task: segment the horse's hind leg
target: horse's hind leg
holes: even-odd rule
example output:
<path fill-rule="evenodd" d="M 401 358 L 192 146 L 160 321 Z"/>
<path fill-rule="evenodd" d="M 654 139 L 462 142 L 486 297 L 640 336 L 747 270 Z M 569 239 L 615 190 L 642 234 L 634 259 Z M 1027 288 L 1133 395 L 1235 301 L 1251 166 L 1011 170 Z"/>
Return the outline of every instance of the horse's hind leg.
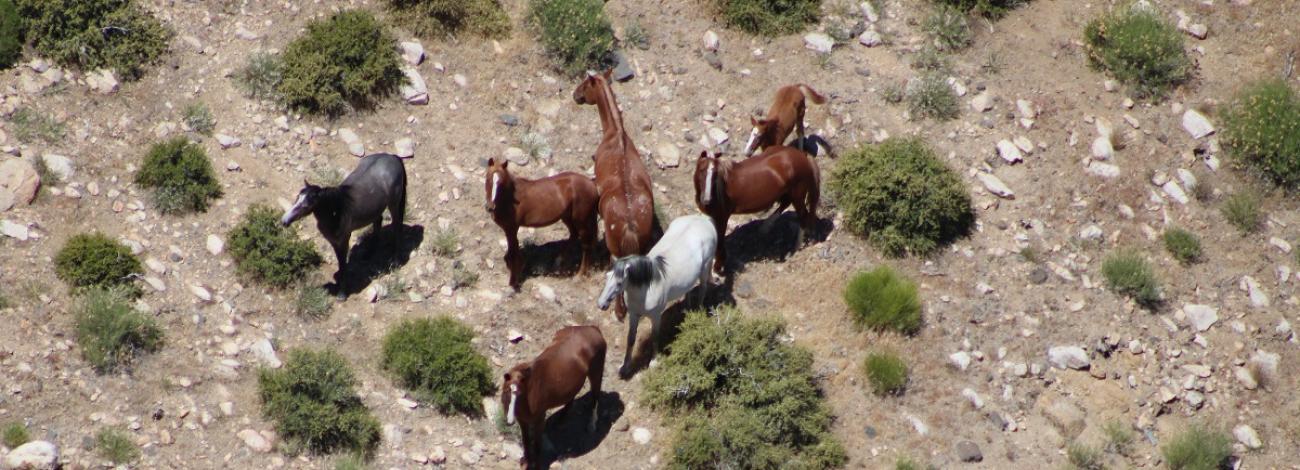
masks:
<path fill-rule="evenodd" d="M 605 359 L 604 349 L 603 348 L 598 351 L 588 369 L 588 378 L 590 382 L 590 393 L 593 400 L 590 420 L 588 424 L 588 432 L 594 432 L 598 422 L 598 413 L 601 389 L 603 378 L 603 371 Z"/>
<path fill-rule="evenodd" d="M 345 284 L 346 278 L 345 274 L 347 269 L 348 259 L 348 255 L 350 240 L 350 236 L 344 235 L 340 241 L 331 241 L 331 246 L 335 252 L 337 261 L 339 266 L 334 278 L 338 291 L 337 296 L 341 299 L 346 297 L 346 293 Z"/>
<path fill-rule="evenodd" d="M 699 294 L 697 308 L 704 308 L 707 297 L 707 293 L 711 277 L 711 273 L 709 267 L 712 263 L 711 260 L 706 260 L 704 266 L 699 275 Z"/>

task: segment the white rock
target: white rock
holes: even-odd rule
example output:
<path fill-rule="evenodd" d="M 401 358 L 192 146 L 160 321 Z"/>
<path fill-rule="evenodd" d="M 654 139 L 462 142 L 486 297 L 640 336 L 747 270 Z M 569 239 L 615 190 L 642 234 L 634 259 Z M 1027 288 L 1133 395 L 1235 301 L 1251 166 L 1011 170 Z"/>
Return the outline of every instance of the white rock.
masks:
<path fill-rule="evenodd" d="M 1215 129 L 1214 127 L 1205 116 L 1193 109 L 1188 108 L 1184 113 L 1182 119 L 1182 127 L 1195 139 L 1199 139 L 1214 133 Z"/>
<path fill-rule="evenodd" d="M 7 220 L 0 221 L 0 233 L 11 238 L 21 241 L 25 241 L 29 239 L 29 231 L 27 225 L 12 222 L 6 219 Z"/>
<path fill-rule="evenodd" d="M 673 143 L 664 142 L 657 146 L 654 156 L 656 163 L 660 168 L 677 168 L 680 164 L 681 156 L 679 151 Z"/>
<path fill-rule="evenodd" d="M 278 368 L 282 366 L 282 363 L 275 351 L 269 339 L 263 338 L 252 343 L 249 347 L 250 352 L 267 366 L 273 368 Z"/>
<path fill-rule="evenodd" d="M 1090 359 L 1083 348 L 1076 346 L 1056 346 L 1049 349 L 1048 354 L 1049 363 L 1058 368 L 1063 369 L 1074 369 L 1078 370 L 1090 368 Z"/>
<path fill-rule="evenodd" d="M 96 91 L 102 94 L 109 95 L 117 92 L 119 88 L 120 84 L 113 71 L 105 69 L 106 70 L 94 71 L 87 74 L 86 79 L 87 83 Z"/>
<path fill-rule="evenodd" d="M 220 133 L 217 133 L 215 137 L 222 149 L 227 149 L 241 146 L 241 140 L 235 137 Z"/>
<path fill-rule="evenodd" d="M 40 176 L 36 171 L 34 165 L 28 160 L 17 158 L 9 158 L 0 163 L 0 189 L 11 194 L 12 198 L 8 205 L 18 204 L 16 203 L 30 204 L 34 199 L 42 182 Z"/>
<path fill-rule="evenodd" d="M 1008 199 L 1015 199 L 1015 193 L 998 178 L 994 175 L 987 173 L 979 172 L 976 176 L 989 192 L 997 196 Z"/>
<path fill-rule="evenodd" d="M 67 181 L 75 174 L 75 170 L 70 159 L 65 156 L 57 154 L 45 154 L 41 157 L 47 167 L 60 181 Z"/>
<path fill-rule="evenodd" d="M 354 131 L 349 128 L 340 128 L 337 132 L 338 137 L 346 144 L 349 144 L 361 142 L 360 138 Z"/>
<path fill-rule="evenodd" d="M 1090 224 L 1090 225 L 1081 230 L 1079 234 L 1079 239 L 1086 241 L 1100 241 L 1104 236 L 1104 232 L 1098 225 Z"/>
<path fill-rule="evenodd" d="M 555 290 L 548 285 L 539 283 L 536 285 L 536 289 L 539 296 L 544 300 L 548 302 L 557 302 L 557 295 Z"/>
<path fill-rule="evenodd" d="M 1196 176 L 1190 171 L 1185 169 L 1180 168 L 1176 170 L 1177 177 L 1184 187 L 1190 189 L 1195 188 L 1198 183 Z"/>
<path fill-rule="evenodd" d="M 465 450 L 460 455 L 461 460 L 466 464 L 471 466 L 477 464 L 481 458 L 479 454 L 470 450 Z"/>
<path fill-rule="evenodd" d="M 717 147 L 721 147 L 729 141 L 729 135 L 723 130 L 716 127 L 711 127 L 706 131 L 711 142 Z"/>
<path fill-rule="evenodd" d="M 649 444 L 653 436 L 652 432 L 649 429 L 641 427 L 635 427 L 632 431 L 632 436 L 635 443 L 642 445 Z"/>
<path fill-rule="evenodd" d="M 873 23 L 879 21 L 879 17 L 878 13 L 871 1 L 864 1 L 860 3 L 860 8 L 862 11 L 863 17 L 869 22 Z"/>
<path fill-rule="evenodd" d="M 1036 118 L 1036 111 L 1032 102 L 1022 99 L 1018 99 L 1016 102 L 1017 108 L 1022 118 L 1031 119 Z"/>
<path fill-rule="evenodd" d="M 1239 286 L 1243 291 L 1247 292 L 1249 300 L 1252 306 L 1256 308 L 1264 308 L 1269 307 L 1270 303 L 1268 295 L 1254 278 L 1248 275 L 1242 277 Z"/>
<path fill-rule="evenodd" d="M 868 29 L 858 36 L 858 40 L 861 45 L 868 47 L 874 47 L 883 44 L 883 38 L 881 34 L 874 29 Z"/>
<path fill-rule="evenodd" d="M 1198 39 L 1203 40 L 1208 36 L 1208 28 L 1206 25 L 1197 23 L 1199 24 L 1193 24 L 1187 27 L 1186 32 L 1190 35 Z"/>
<path fill-rule="evenodd" d="M 1255 430 L 1250 426 L 1246 424 L 1242 424 L 1237 426 L 1233 429 L 1233 433 L 1237 440 L 1248 448 L 1251 449 L 1259 449 L 1263 447 L 1263 444 Z"/>
<path fill-rule="evenodd" d="M 259 39 L 259 35 L 252 31 L 247 29 L 242 24 L 236 27 L 235 36 L 240 39 L 248 41 L 254 41 Z"/>
<path fill-rule="evenodd" d="M 205 287 L 197 284 L 193 284 L 189 286 L 190 292 L 198 299 L 203 302 L 211 302 L 213 298 L 212 293 Z"/>
<path fill-rule="evenodd" d="M 983 92 L 973 97 L 970 103 L 970 107 L 977 112 L 984 112 L 993 109 L 993 97 L 987 92 Z"/>
<path fill-rule="evenodd" d="M 425 51 L 421 43 L 413 41 L 404 41 L 399 44 L 399 48 L 403 58 L 409 65 L 418 65 L 425 59 Z"/>
<path fill-rule="evenodd" d="M 1249 361 L 1251 366 L 1257 370 L 1262 377 L 1266 378 L 1275 378 L 1277 375 L 1281 357 L 1280 354 L 1266 352 L 1268 351 L 1258 350 L 1252 356 Z"/>
<path fill-rule="evenodd" d="M 144 281 L 153 289 L 158 292 L 165 292 L 166 288 L 165 284 L 161 279 L 154 276 L 145 276 Z"/>
<path fill-rule="evenodd" d="M 1164 192 L 1172 199 L 1181 204 L 1186 204 L 1191 201 L 1186 193 L 1176 181 L 1171 180 L 1164 183 L 1161 187 Z"/>
<path fill-rule="evenodd" d="M 904 415 L 904 419 L 908 421 L 912 426 L 917 433 L 919 435 L 923 436 L 928 435 L 929 428 L 921 419 L 913 415 L 907 414 L 909 415 Z"/>
<path fill-rule="evenodd" d="M 996 142 L 996 148 L 999 155 L 1002 159 L 1012 164 L 1024 161 L 1023 160 L 1023 156 L 1019 148 L 1009 140 L 1004 139 Z"/>
<path fill-rule="evenodd" d="M 958 97 L 962 97 L 966 95 L 968 91 L 966 86 L 956 77 L 951 76 L 947 78 L 947 82 Z"/>
<path fill-rule="evenodd" d="M 415 144 L 412 138 L 401 138 L 394 142 L 395 151 L 395 155 L 402 158 L 412 158 L 415 154 Z"/>
<path fill-rule="evenodd" d="M 720 40 L 718 35 L 713 30 L 707 30 L 703 36 L 703 49 L 710 51 L 717 51 L 720 45 Z"/>
<path fill-rule="evenodd" d="M 374 303 L 386 297 L 388 293 L 388 289 L 380 283 L 372 283 L 366 290 L 362 296 L 370 303 Z"/>
<path fill-rule="evenodd" d="M 811 32 L 804 36 L 805 48 L 821 53 L 830 53 L 834 45 L 834 41 L 829 35 L 818 32 Z"/>
<path fill-rule="evenodd" d="M 59 450 L 56 445 L 47 441 L 38 440 L 25 443 L 10 451 L 3 460 L 3 468 L 8 469 L 52 470 L 58 468 Z"/>
<path fill-rule="evenodd" d="M 221 238 L 214 234 L 208 234 L 205 245 L 208 252 L 213 255 L 220 255 L 224 249 L 224 242 Z"/>
<path fill-rule="evenodd" d="M 963 372 L 967 370 L 972 360 L 971 356 L 966 351 L 959 351 L 949 355 L 949 361 L 952 366 Z"/>
<path fill-rule="evenodd" d="M 1095 176 L 1109 179 L 1118 177 L 1122 173 L 1118 166 L 1108 163 L 1094 161 L 1090 161 L 1085 167 L 1086 172 Z"/>
<path fill-rule="evenodd" d="M 1247 369 L 1243 367 L 1234 367 L 1233 372 L 1234 376 L 1245 389 L 1250 390 L 1254 390 L 1258 387 L 1258 383 L 1253 374 Z"/>
<path fill-rule="evenodd" d="M 250 429 L 245 429 L 238 432 L 237 436 L 242 440 L 244 444 L 255 452 L 266 453 L 272 451 L 272 446 L 261 434 L 254 430 Z"/>
<path fill-rule="evenodd" d="M 1218 321 L 1217 308 L 1208 305 L 1196 304 L 1185 304 L 1183 311 L 1190 325 L 1198 332 L 1202 332 L 1206 331 Z"/>
<path fill-rule="evenodd" d="M 407 79 L 407 83 L 404 84 L 398 89 L 403 98 L 408 104 L 417 105 L 428 105 L 429 99 L 427 84 L 421 74 L 413 67 L 404 67 L 402 70 Z"/>
<path fill-rule="evenodd" d="M 1014 144 L 1017 148 L 1026 155 L 1031 155 L 1035 149 L 1032 141 L 1028 138 L 1024 136 L 1018 136 L 1013 139 Z"/>
<path fill-rule="evenodd" d="M 1284 253 L 1289 253 L 1292 251 L 1292 247 L 1290 243 L 1283 239 L 1273 236 L 1275 237 L 1270 237 L 1269 242 L 1271 245 L 1277 248 Z"/>
<path fill-rule="evenodd" d="M 528 155 L 524 150 L 517 147 L 508 147 L 503 153 L 503 158 L 518 166 L 525 166 L 530 163 L 530 159 Z"/>
<path fill-rule="evenodd" d="M 1091 146 L 1092 157 L 1096 160 L 1111 160 L 1114 155 L 1114 149 L 1111 142 L 1111 139 L 1105 136 L 1098 136 L 1093 142 Z"/>
<path fill-rule="evenodd" d="M 961 391 L 961 395 L 970 401 L 972 405 L 976 409 L 982 409 L 984 403 L 982 399 L 972 388 L 966 388 Z"/>

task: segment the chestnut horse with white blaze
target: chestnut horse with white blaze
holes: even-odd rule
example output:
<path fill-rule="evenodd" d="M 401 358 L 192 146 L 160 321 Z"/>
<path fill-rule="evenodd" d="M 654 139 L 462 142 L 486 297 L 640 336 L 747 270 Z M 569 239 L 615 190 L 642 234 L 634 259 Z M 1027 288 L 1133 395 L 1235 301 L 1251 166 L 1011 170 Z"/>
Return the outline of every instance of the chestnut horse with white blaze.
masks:
<path fill-rule="evenodd" d="M 573 92 L 575 103 L 582 105 L 591 104 L 597 106 L 602 126 L 602 139 L 595 153 L 595 178 L 599 193 L 599 213 L 603 221 L 606 245 L 613 258 L 645 254 L 650 248 L 654 218 L 654 203 L 650 177 L 635 145 L 624 129 L 622 117 L 610 84 L 611 70 L 601 74 L 589 73 L 587 77 Z M 616 308 L 616 316 L 622 321 L 627 309 L 620 304 Z"/>
<path fill-rule="evenodd" d="M 585 275 L 589 265 L 588 257 L 594 246 L 597 235 L 597 189 L 591 178 L 574 172 L 564 172 L 548 177 L 535 180 L 513 176 L 508 169 L 509 161 L 489 158 L 485 180 L 485 209 L 491 214 L 494 221 L 506 233 L 507 249 L 504 259 L 510 274 L 509 285 L 517 291 L 522 284 L 523 258 L 517 236 L 519 227 L 545 227 L 561 221 L 568 228 L 570 239 L 581 249 L 581 261 L 578 275 Z"/>
<path fill-rule="evenodd" d="M 809 86 L 801 84 L 782 86 L 777 92 L 775 98 L 765 117 L 760 119 L 751 117 L 752 130 L 743 154 L 748 157 L 761 150 L 775 146 L 783 146 L 792 130 L 797 131 L 797 136 L 801 146 L 805 137 L 804 118 L 806 109 L 805 96 L 815 104 L 823 104 L 828 100 Z M 834 151 L 822 140 L 831 157 L 835 157 Z"/>
<path fill-rule="evenodd" d="M 714 269 L 721 273 L 725 267 L 725 236 L 729 218 L 734 214 L 748 214 L 762 212 L 774 205 L 778 205 L 761 227 L 765 233 L 785 209 L 793 205 L 801 223 L 798 243 L 802 245 L 804 232 L 814 229 L 818 219 L 816 213 L 820 197 L 820 170 L 809 154 L 791 147 L 778 146 L 769 148 L 757 156 L 736 162 L 717 156 L 710 157 L 704 150 L 698 158 L 694 178 L 697 208 L 712 219 L 718 233 L 717 250 Z"/>
<path fill-rule="evenodd" d="M 518 364 L 504 374 L 501 390 L 501 403 L 505 411 L 507 424 L 514 424 L 517 419 L 521 431 L 524 454 L 520 462 L 525 469 L 539 467 L 543 444 L 547 410 L 564 405 L 566 414 L 585 382 L 589 381 L 593 405 L 587 432 L 594 432 L 597 422 L 597 413 L 607 344 L 597 326 L 570 326 L 557 331 L 550 345 L 532 361 Z"/>

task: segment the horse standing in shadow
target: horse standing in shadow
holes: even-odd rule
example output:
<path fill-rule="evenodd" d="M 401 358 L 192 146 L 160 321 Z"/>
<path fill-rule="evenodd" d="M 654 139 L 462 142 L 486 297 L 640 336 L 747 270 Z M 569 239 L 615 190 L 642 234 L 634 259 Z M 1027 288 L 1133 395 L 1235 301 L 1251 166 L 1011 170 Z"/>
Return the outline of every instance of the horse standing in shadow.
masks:
<path fill-rule="evenodd" d="M 504 374 L 501 390 L 501 404 L 506 413 L 506 424 L 519 423 L 524 451 L 520 463 L 525 468 L 540 468 L 545 437 L 546 412 L 551 408 L 565 406 L 561 413 L 569 414 L 575 398 L 585 383 L 589 381 L 593 407 L 587 429 L 588 433 L 595 432 L 606 351 L 606 341 L 597 326 L 570 326 L 557 331 L 551 344 L 533 360 L 515 366 Z"/>
<path fill-rule="evenodd" d="M 507 250 L 504 259 L 510 274 L 509 285 L 518 292 L 522 282 L 524 258 L 520 249 L 517 236 L 519 227 L 545 227 L 561 220 L 569 230 L 570 238 L 581 249 L 581 260 L 578 276 L 585 275 L 589 264 L 588 257 L 594 246 L 597 235 L 597 211 L 598 195 L 596 185 L 589 177 L 572 172 L 564 172 L 545 178 L 534 180 L 513 176 L 508 169 L 509 162 L 505 160 L 488 159 L 485 181 L 485 208 L 507 237 Z"/>
<path fill-rule="evenodd" d="M 371 224 L 376 235 L 380 233 L 384 209 L 388 210 L 392 218 L 393 248 L 400 244 L 406 204 L 406 173 L 401 158 L 391 154 L 372 154 L 361 159 L 357 167 L 336 187 L 323 187 L 304 182 L 304 188 L 300 191 L 294 204 L 283 215 L 281 223 L 287 226 L 310 213 L 315 216 L 318 228 L 335 252 L 339 267 L 334 276 L 339 297 L 345 297 L 344 274 L 347 270 L 351 233 L 356 230 Z"/>
<path fill-rule="evenodd" d="M 753 127 L 743 153 L 747 157 L 752 156 L 754 152 L 777 146 L 783 146 L 792 130 L 797 131 L 797 143 L 801 148 L 805 143 L 804 119 L 806 108 L 805 98 L 809 99 L 815 104 L 823 104 L 828 100 L 809 86 L 801 84 L 783 86 L 777 91 L 774 100 L 765 117 L 761 118 L 750 118 Z M 837 155 L 825 140 L 819 137 L 815 139 L 828 150 L 828 154 L 833 158 Z"/>

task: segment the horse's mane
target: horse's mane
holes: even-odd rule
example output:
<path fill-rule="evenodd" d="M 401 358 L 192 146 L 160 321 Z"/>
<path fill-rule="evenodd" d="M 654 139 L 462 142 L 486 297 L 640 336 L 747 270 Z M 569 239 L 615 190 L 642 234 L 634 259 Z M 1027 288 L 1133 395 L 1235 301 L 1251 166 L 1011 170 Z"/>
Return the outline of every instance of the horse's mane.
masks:
<path fill-rule="evenodd" d="M 664 271 L 667 267 L 666 259 L 662 256 L 656 256 L 652 258 L 644 256 L 631 256 L 622 261 L 626 267 L 626 280 L 630 285 L 641 286 L 645 285 L 654 279 L 655 271 Z"/>
<path fill-rule="evenodd" d="M 724 158 L 719 155 L 715 159 L 716 162 L 714 183 L 711 196 L 711 201 L 722 201 L 726 194 L 726 182 L 733 165 L 733 162 Z"/>
<path fill-rule="evenodd" d="M 353 200 L 349 191 L 350 187 L 346 185 L 341 185 L 332 187 L 322 187 L 319 195 L 320 201 L 317 206 L 331 213 L 335 213 L 352 204 Z"/>

